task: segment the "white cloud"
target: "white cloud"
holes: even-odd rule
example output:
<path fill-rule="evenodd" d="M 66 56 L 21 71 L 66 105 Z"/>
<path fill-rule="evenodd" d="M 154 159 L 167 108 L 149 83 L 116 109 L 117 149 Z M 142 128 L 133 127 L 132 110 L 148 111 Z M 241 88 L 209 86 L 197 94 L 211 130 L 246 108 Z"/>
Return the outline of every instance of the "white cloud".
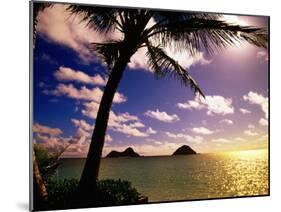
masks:
<path fill-rule="evenodd" d="M 75 15 L 70 16 L 70 13 L 65 10 L 68 5 L 64 4 L 54 4 L 54 6 L 46 9 L 38 14 L 38 18 L 37 31 L 41 35 L 48 40 L 68 47 L 74 50 L 84 62 L 88 62 L 93 60 L 94 56 L 89 47 L 94 42 L 101 42 L 112 39 L 112 38 L 117 36 L 117 34 L 109 33 L 105 36 L 98 33 L 92 29 L 88 28 L 85 23 L 81 22 L 81 15 L 73 16 Z"/>
<path fill-rule="evenodd" d="M 145 126 L 142 122 L 138 121 L 136 122 L 130 124 L 129 123 L 130 127 L 134 127 L 139 128 L 145 127 Z"/>
<path fill-rule="evenodd" d="M 243 96 L 243 99 L 251 104 L 258 105 L 264 113 L 264 115 L 265 117 L 260 119 L 259 122 L 259 124 L 263 126 L 267 126 L 268 124 L 268 97 L 266 97 L 261 94 L 260 94 L 250 91 L 248 94 Z"/>
<path fill-rule="evenodd" d="M 255 136 L 259 134 L 256 132 L 254 132 L 250 130 L 245 130 L 244 132 L 245 134 L 251 136 Z"/>
<path fill-rule="evenodd" d="M 224 119 L 220 121 L 220 123 L 224 123 L 230 125 L 234 124 L 233 123 L 233 121 L 228 119 Z"/>
<path fill-rule="evenodd" d="M 242 114 L 250 114 L 252 112 L 248 110 L 243 108 L 241 108 L 239 109 Z"/>
<path fill-rule="evenodd" d="M 156 119 L 163 122 L 171 123 L 177 121 L 181 120 L 180 119 L 176 114 L 169 115 L 168 113 L 159 111 L 159 109 L 156 109 L 156 111 L 149 110 L 146 112 L 144 114 L 149 117 Z"/>
<path fill-rule="evenodd" d="M 212 115 L 216 114 L 223 115 L 232 114 L 234 113 L 234 109 L 232 105 L 232 99 L 230 98 L 226 98 L 222 96 L 206 96 L 205 99 L 198 96 L 196 96 L 194 100 L 190 100 L 185 103 L 179 103 L 176 105 L 180 108 L 184 109 L 188 109 L 192 110 L 193 109 L 197 110 L 206 109 L 208 115 Z"/>
<path fill-rule="evenodd" d="M 181 52 L 172 50 L 171 48 L 165 48 L 164 50 L 166 51 L 167 55 L 171 57 L 177 61 L 181 66 L 187 69 L 196 64 L 205 65 L 209 64 L 213 61 L 205 58 L 202 52 L 198 52 L 193 56 L 192 57 L 188 51 L 183 51 Z M 148 59 L 146 55 L 147 49 L 146 47 L 138 49 L 138 50 L 132 57 L 129 64 L 127 65 L 132 69 L 136 69 L 141 68 L 146 70 L 151 71 L 149 67 L 148 66 Z"/>
<path fill-rule="evenodd" d="M 246 139 L 239 137 L 237 137 L 233 140 L 238 141 L 246 141 Z"/>
<path fill-rule="evenodd" d="M 40 123 L 35 123 L 32 128 L 32 129 L 34 133 L 45 134 L 52 136 L 57 136 L 62 134 L 63 132 L 62 130 L 58 128 L 54 128 L 44 125 L 38 124 Z"/>
<path fill-rule="evenodd" d="M 194 143 L 198 143 L 196 144 L 202 143 L 203 139 L 201 136 L 191 136 L 181 133 L 176 134 L 169 132 L 164 133 L 169 137 L 171 138 L 178 139 L 182 139 L 187 142 Z"/>
<path fill-rule="evenodd" d="M 94 126 L 92 126 L 84 120 L 72 119 L 71 118 L 72 123 L 77 127 L 77 130 L 74 137 L 72 138 L 70 142 L 71 144 L 68 149 L 64 152 L 63 156 L 66 157 L 82 157 L 86 156 L 88 151 L 90 142 L 91 142 L 91 138 L 94 128 Z M 106 134 L 105 137 L 105 142 L 110 142 L 114 139 L 108 134 Z"/>
<path fill-rule="evenodd" d="M 36 133 L 35 137 L 34 135 L 34 143 L 36 143 L 42 145 L 46 148 L 51 152 L 57 152 L 63 149 L 68 145 L 71 138 L 66 138 L 54 136 L 48 135 L 43 135 L 39 133 Z"/>
<path fill-rule="evenodd" d="M 103 86 L 105 85 L 107 80 L 98 74 L 94 76 L 90 76 L 87 74 L 83 72 L 78 70 L 74 70 L 70 68 L 62 66 L 60 66 L 58 70 L 54 73 L 55 78 L 61 81 L 74 81 L 87 84 L 95 85 L 99 85 Z"/>
<path fill-rule="evenodd" d="M 243 96 L 243 98 L 244 100 L 249 102 L 250 104 L 254 104 L 260 106 L 261 110 L 265 113 L 265 118 L 268 119 L 268 97 L 265 97 L 261 94 L 260 94 L 250 91 L 248 94 Z"/>
<path fill-rule="evenodd" d="M 70 138 L 66 138 L 59 136 L 64 133 L 63 132 L 62 130 L 58 128 L 54 128 L 44 125 L 38 124 L 40 123 L 35 123 L 32 128 L 34 133 L 33 141 L 34 143 L 42 145 L 46 148 L 47 148 L 49 152 L 56 152 L 61 151 L 61 150 L 66 148 L 71 141 L 72 140 L 71 136 Z"/>
<path fill-rule="evenodd" d="M 268 53 L 264 50 L 260 51 L 258 51 L 256 57 L 261 60 L 264 61 L 268 61 Z"/>
<path fill-rule="evenodd" d="M 249 129 L 254 129 L 256 127 L 254 125 L 250 124 L 248 126 Z"/>
<path fill-rule="evenodd" d="M 146 133 L 151 134 L 156 134 L 157 132 L 158 131 L 154 130 L 150 127 L 146 130 Z"/>
<path fill-rule="evenodd" d="M 200 128 L 194 127 L 196 128 L 192 128 L 192 131 L 198 134 L 209 135 L 214 133 L 215 132 L 204 127 L 198 127 Z"/>
<path fill-rule="evenodd" d="M 146 131 L 142 131 L 138 128 L 143 128 L 146 126 L 141 122 L 140 122 L 138 117 L 134 115 L 129 114 L 128 112 L 122 113 L 115 113 L 114 111 L 110 111 L 109 119 L 108 121 L 108 125 L 109 129 L 118 132 L 122 133 L 128 136 L 142 137 L 146 137 L 157 132 L 152 129 L 153 128 L 148 128 Z M 89 117 L 89 118 L 96 119 L 99 106 L 99 104 L 98 103 L 91 101 L 93 102 L 88 102 L 84 103 L 84 107 L 86 107 L 82 110 L 82 114 Z"/>
<path fill-rule="evenodd" d="M 79 100 L 91 100 L 96 102 L 100 102 L 103 94 L 103 91 L 99 88 L 97 87 L 90 89 L 85 86 L 83 86 L 79 89 L 73 86 L 73 84 L 68 84 L 68 85 L 60 83 L 56 88 L 55 90 L 43 90 L 43 93 L 47 95 L 54 95 L 59 96 L 64 95 L 70 98 L 76 99 Z M 127 97 L 122 94 L 118 92 L 116 92 L 113 101 L 113 103 L 122 103 L 127 101 Z"/>
<path fill-rule="evenodd" d="M 231 141 L 227 139 L 223 138 L 215 138 L 217 139 L 212 139 L 213 142 L 222 143 L 231 143 Z"/>
<path fill-rule="evenodd" d="M 105 136 L 105 142 L 111 142 L 113 140 L 111 136 L 108 134 Z"/>
<path fill-rule="evenodd" d="M 262 117 L 259 121 L 259 124 L 262 126 L 268 126 L 268 120 L 263 118 Z"/>
<path fill-rule="evenodd" d="M 86 131 L 90 131 L 93 130 L 94 127 L 89 124 L 84 120 L 80 119 L 82 120 L 75 119 L 71 119 L 71 120 L 74 124 L 75 126 L 81 128 Z"/>
<path fill-rule="evenodd" d="M 195 109 L 199 110 L 205 108 L 205 105 L 200 102 L 198 101 L 200 100 L 190 100 L 186 103 L 178 103 L 177 106 L 182 109 Z"/>
<path fill-rule="evenodd" d="M 120 132 L 129 136 L 142 137 L 147 137 L 149 134 L 147 132 L 143 132 L 136 128 L 129 126 L 131 125 L 123 124 L 118 124 L 118 126 L 111 127 L 111 128 L 113 131 Z"/>
<path fill-rule="evenodd" d="M 96 119 L 98 110 L 99 108 L 99 103 L 92 101 L 90 102 L 86 102 L 82 105 L 84 105 L 84 109 L 82 109 L 82 114 L 90 118 L 95 119 Z"/>

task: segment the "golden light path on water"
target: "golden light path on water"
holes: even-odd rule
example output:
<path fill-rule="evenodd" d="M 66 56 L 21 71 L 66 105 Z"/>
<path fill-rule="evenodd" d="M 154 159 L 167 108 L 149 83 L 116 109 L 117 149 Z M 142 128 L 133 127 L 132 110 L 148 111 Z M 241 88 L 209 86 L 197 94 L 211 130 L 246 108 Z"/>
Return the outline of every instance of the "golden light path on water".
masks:
<path fill-rule="evenodd" d="M 268 150 L 246 150 L 248 151 L 227 152 L 223 153 L 219 153 L 218 156 L 224 158 L 220 162 L 219 166 L 222 171 L 217 171 L 217 179 L 219 183 L 222 187 L 221 191 L 214 196 L 212 194 L 208 197 L 225 196 L 226 193 L 230 196 L 245 196 L 260 195 L 264 195 L 268 194 Z"/>

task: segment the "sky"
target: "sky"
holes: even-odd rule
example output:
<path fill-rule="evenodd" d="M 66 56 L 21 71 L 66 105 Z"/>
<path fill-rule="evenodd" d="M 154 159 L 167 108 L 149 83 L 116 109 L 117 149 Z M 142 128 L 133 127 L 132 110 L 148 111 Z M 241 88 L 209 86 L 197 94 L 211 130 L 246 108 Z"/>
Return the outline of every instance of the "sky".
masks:
<path fill-rule="evenodd" d="M 268 50 L 243 43 L 223 50 L 213 55 L 209 55 L 200 51 L 193 58 L 188 52 L 180 53 L 167 49 L 167 53 L 175 58 L 191 75 L 196 80 L 206 97 L 205 99 L 194 94 L 189 87 L 185 87 L 179 82 L 173 79 L 157 79 L 146 63 L 145 48 L 141 49 L 135 53 L 127 67 L 114 98 L 106 135 L 103 156 L 114 150 L 122 151 L 130 146 L 138 153 L 145 156 L 164 155 L 171 155 L 180 145 L 188 145 L 197 152 L 204 153 L 267 148 L 268 141 Z M 89 50 L 90 42 L 101 42 L 118 37 L 118 33 L 112 34 L 106 36 L 86 27 L 79 17 L 70 16 L 63 4 L 57 4 L 40 12 L 38 16 L 36 43 L 34 51 L 33 90 L 33 142 L 45 145 L 50 151 L 54 151 L 70 142 L 71 144 L 64 153 L 63 157 L 86 157 L 100 100 L 108 78 L 107 67 Z M 267 17 L 225 15 L 221 18 L 230 23 L 255 26 L 267 28 Z M 152 19 L 148 24 L 154 24 Z"/>

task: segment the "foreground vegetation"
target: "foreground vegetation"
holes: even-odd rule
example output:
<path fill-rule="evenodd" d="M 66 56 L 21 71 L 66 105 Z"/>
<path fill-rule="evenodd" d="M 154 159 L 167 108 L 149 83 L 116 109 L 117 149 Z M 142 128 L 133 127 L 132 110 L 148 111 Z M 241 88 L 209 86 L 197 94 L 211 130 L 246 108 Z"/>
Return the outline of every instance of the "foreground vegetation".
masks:
<path fill-rule="evenodd" d="M 141 203 L 140 199 L 141 199 L 140 193 L 138 193 L 136 189 L 132 187 L 130 182 L 121 180 L 110 180 L 112 179 L 98 181 L 97 185 L 98 195 L 92 196 L 92 201 L 88 202 L 80 201 L 79 197 L 77 194 L 77 189 L 79 181 L 76 179 L 66 179 L 62 180 L 50 180 L 46 182 L 46 186 L 48 193 L 48 200 L 39 204 L 37 209 L 42 210 L 65 209 L 84 207 L 112 206 L 117 205 L 125 205 L 136 204 Z"/>
<path fill-rule="evenodd" d="M 66 209 L 84 207 L 112 206 L 115 205 L 126 205 L 142 203 L 147 202 L 147 199 L 143 198 L 137 190 L 133 187 L 129 181 L 108 179 L 106 180 L 101 180 L 97 182 L 97 194 L 91 197 L 85 201 L 85 199 L 81 199 L 77 191 L 79 180 L 75 179 L 70 179 L 58 180 L 53 176 L 56 170 L 59 165 L 58 154 L 51 154 L 42 146 L 38 144 L 34 145 L 34 149 L 37 161 L 42 178 L 48 194 L 46 199 L 40 200 L 37 195 L 39 194 L 34 186 L 35 203 L 34 201 L 35 210 L 43 210 Z"/>

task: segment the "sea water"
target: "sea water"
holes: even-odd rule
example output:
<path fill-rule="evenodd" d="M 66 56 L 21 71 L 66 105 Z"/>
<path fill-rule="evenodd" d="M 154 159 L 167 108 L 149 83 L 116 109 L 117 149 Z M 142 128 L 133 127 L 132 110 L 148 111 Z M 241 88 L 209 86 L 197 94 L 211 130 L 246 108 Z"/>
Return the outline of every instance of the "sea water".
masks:
<path fill-rule="evenodd" d="M 103 158 L 101 163 L 99 179 L 121 179 L 130 181 L 135 188 L 143 195 L 148 197 L 150 202 L 202 199 L 228 197 L 267 195 L 269 186 L 268 183 L 268 150 L 252 150 L 246 151 L 222 153 L 203 154 L 176 156 L 142 157 L 134 158 L 124 157 L 126 158 Z M 65 158 L 60 160 L 60 164 L 56 176 L 58 179 L 71 178 L 80 178 L 85 159 L 77 158 Z"/>

